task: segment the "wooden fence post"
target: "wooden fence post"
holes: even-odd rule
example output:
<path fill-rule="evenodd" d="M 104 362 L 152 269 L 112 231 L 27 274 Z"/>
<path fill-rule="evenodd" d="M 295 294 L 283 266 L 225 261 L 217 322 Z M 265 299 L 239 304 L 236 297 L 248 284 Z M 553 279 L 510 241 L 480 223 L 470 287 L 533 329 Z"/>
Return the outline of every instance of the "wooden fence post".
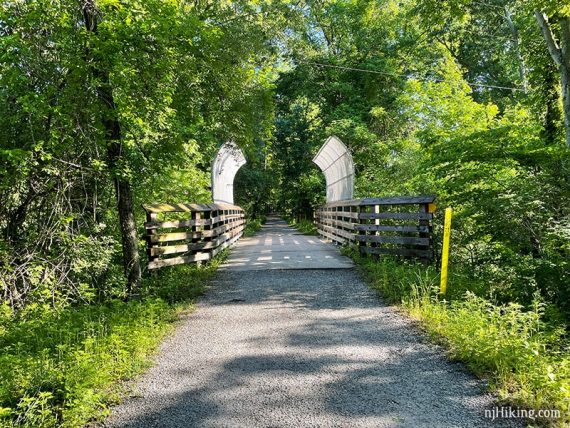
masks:
<path fill-rule="evenodd" d="M 159 257 L 152 254 L 152 249 L 155 245 L 153 242 L 153 237 L 157 232 L 155 228 L 146 228 L 146 234 L 145 238 L 147 243 L 147 249 L 146 249 L 149 265 L 150 267 L 153 261 Z M 158 221 L 157 213 L 151 212 L 146 212 L 146 222 L 149 223 Z M 152 269 L 149 269 L 149 273 L 152 273 Z M 158 246 L 158 243 L 155 244 Z"/>
<path fill-rule="evenodd" d="M 427 238 L 429 241 L 428 247 L 431 248 L 431 223 L 429 219 L 420 219 L 419 224 L 420 228 L 426 227 L 427 232 L 420 231 L 419 236 L 421 238 Z M 420 205 L 419 212 L 422 213 L 429 213 L 429 204 L 425 203 Z M 421 260 L 425 263 L 429 263 L 431 258 L 430 256 L 426 257 L 422 257 Z"/>
<path fill-rule="evenodd" d="M 244 227 L 244 214 L 242 209 L 236 206 L 224 204 L 201 205 L 197 204 L 156 204 L 154 205 L 142 205 L 146 212 L 146 232 L 148 264 L 149 270 L 186 263 L 198 263 L 212 258 L 220 251 L 232 244 L 238 239 Z M 186 218 L 182 219 L 158 221 L 158 213 L 190 213 Z"/>
<path fill-rule="evenodd" d="M 358 209 L 358 214 L 359 212 L 358 219 L 358 223 L 362 225 L 366 223 L 365 219 L 361 218 L 361 214 L 365 212 L 366 208 L 365 206 L 359 204 Z M 366 246 L 366 241 L 362 239 L 363 240 L 359 240 L 358 245 L 360 254 L 365 254 L 364 249 Z M 362 235 L 366 236 L 367 235 L 367 231 L 365 230 L 359 230 L 359 235 Z"/>

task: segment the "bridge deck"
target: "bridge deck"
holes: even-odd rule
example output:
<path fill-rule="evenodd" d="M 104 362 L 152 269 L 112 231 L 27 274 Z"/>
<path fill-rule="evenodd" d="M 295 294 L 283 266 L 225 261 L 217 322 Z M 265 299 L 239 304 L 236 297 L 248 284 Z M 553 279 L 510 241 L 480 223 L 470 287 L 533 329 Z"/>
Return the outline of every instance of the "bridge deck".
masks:
<path fill-rule="evenodd" d="M 340 254 L 337 248 L 330 244 L 324 242 L 317 237 L 304 235 L 295 229 L 288 226 L 286 222 L 278 218 L 268 218 L 267 222 L 254 237 L 243 238 L 236 244 L 222 269 L 226 270 L 237 271 L 284 269 L 324 269 L 353 268 L 354 266 L 350 259 Z"/>

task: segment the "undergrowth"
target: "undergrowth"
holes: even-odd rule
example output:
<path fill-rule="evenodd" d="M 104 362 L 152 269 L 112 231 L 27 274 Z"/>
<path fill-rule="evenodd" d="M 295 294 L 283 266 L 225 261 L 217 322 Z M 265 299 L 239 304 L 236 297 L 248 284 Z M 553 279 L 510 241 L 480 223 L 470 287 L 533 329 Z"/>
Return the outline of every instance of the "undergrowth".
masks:
<path fill-rule="evenodd" d="M 413 317 L 419 320 L 430 336 L 448 349 L 451 358 L 463 361 L 477 375 L 488 379 L 491 387 L 502 402 L 528 409 L 558 409 L 561 413 L 561 419 L 537 421 L 541 423 L 565 426 L 570 425 L 570 343 L 565 334 L 565 326 L 547 319 L 545 315 L 545 306 L 536 295 L 532 306 L 526 308 L 516 303 L 500 304 L 477 295 L 477 284 L 470 285 L 466 276 L 451 273 L 445 300 L 439 294 L 439 276 L 434 268 L 385 258 L 379 261 L 349 252 L 370 285 L 391 302 L 399 304 Z"/>
<path fill-rule="evenodd" d="M 306 235 L 312 235 L 314 236 L 318 234 L 314 222 L 310 220 L 303 219 L 301 220 L 289 219 L 288 221 L 290 225 L 298 230 L 302 233 Z"/>
<path fill-rule="evenodd" d="M 190 310 L 193 299 L 204 291 L 206 281 L 211 277 L 219 261 L 203 266 L 177 266 L 153 275 L 144 281 L 140 299 L 127 302 L 116 300 L 102 304 L 94 304 L 55 310 L 43 305 L 29 308 L 23 313 L 15 316 L 3 306 L 0 315 L 0 427 L 77 427 L 102 418 L 108 413 L 108 406 L 117 401 L 125 389 L 125 382 L 149 366 L 151 358 L 159 343 L 171 329 L 180 312 Z"/>
<path fill-rule="evenodd" d="M 265 222 L 264 219 L 257 218 L 255 219 L 248 219 L 246 225 L 243 235 L 245 237 L 250 237 L 254 235 L 260 230 L 262 226 Z"/>

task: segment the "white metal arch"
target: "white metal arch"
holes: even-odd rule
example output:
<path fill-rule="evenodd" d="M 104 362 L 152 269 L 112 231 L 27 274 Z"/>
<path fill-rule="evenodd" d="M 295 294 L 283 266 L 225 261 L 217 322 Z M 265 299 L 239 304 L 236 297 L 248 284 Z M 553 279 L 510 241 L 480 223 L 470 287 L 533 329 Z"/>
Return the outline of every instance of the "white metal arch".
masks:
<path fill-rule="evenodd" d="M 247 162 L 240 148 L 233 142 L 226 142 L 220 149 L 212 164 L 212 191 L 214 203 L 221 203 L 234 204 L 233 185 L 235 176 L 240 168 Z"/>
<path fill-rule="evenodd" d="M 336 201 L 353 199 L 354 187 L 354 167 L 352 157 L 348 149 L 340 139 L 335 136 L 331 136 L 325 142 L 317 154 L 313 159 L 313 162 L 318 165 L 324 174 L 326 179 L 327 193 L 327 203 Z"/>

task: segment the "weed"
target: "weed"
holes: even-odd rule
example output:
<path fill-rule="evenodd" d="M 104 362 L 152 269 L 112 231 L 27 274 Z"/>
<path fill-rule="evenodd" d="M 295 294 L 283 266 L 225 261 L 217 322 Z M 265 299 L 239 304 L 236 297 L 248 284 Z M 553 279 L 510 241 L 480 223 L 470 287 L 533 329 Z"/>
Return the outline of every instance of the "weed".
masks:
<path fill-rule="evenodd" d="M 107 406 L 119 397 L 124 387 L 124 380 L 131 378 L 149 366 L 153 353 L 166 334 L 170 331 L 179 311 L 191 309 L 194 298 L 203 292 L 205 285 L 222 258 L 218 258 L 212 263 L 202 266 L 186 265 L 167 269 L 146 279 L 142 288 L 140 300 L 127 302 L 116 300 L 104 304 L 79 306 L 56 310 L 41 306 L 36 306 L 17 316 L 3 312 L 0 321 L 0 347 L 4 350 L 0 356 L 0 427 L 20 426 L 29 427 L 81 426 L 108 413 Z"/>
<path fill-rule="evenodd" d="M 308 220 L 304 219 L 300 220 L 295 220 L 293 219 L 288 221 L 290 225 L 298 230 L 302 233 L 306 235 L 309 235 L 316 236 L 318 233 L 313 221 Z"/>
<path fill-rule="evenodd" d="M 570 422 L 568 411 L 570 404 L 570 346 L 565 334 L 565 326 L 548 320 L 545 316 L 545 306 L 537 295 L 529 308 L 516 303 L 499 303 L 470 291 L 464 275 L 450 274 L 449 294 L 444 300 L 438 294 L 438 275 L 434 267 L 386 258 L 379 261 L 361 257 L 351 250 L 346 250 L 347 254 L 353 257 L 367 282 L 391 302 L 400 304 L 412 316 L 419 320 L 430 335 L 449 349 L 451 357 L 465 362 L 476 375 L 488 378 L 492 387 L 503 401 L 524 407 L 538 409 L 542 408 L 559 409 L 564 418 L 556 422 L 562 425 Z M 472 288 L 477 291 L 483 288 L 475 283 Z"/>
<path fill-rule="evenodd" d="M 244 232 L 244 237 L 251 237 L 261 229 L 263 222 L 261 219 L 248 219 Z"/>

